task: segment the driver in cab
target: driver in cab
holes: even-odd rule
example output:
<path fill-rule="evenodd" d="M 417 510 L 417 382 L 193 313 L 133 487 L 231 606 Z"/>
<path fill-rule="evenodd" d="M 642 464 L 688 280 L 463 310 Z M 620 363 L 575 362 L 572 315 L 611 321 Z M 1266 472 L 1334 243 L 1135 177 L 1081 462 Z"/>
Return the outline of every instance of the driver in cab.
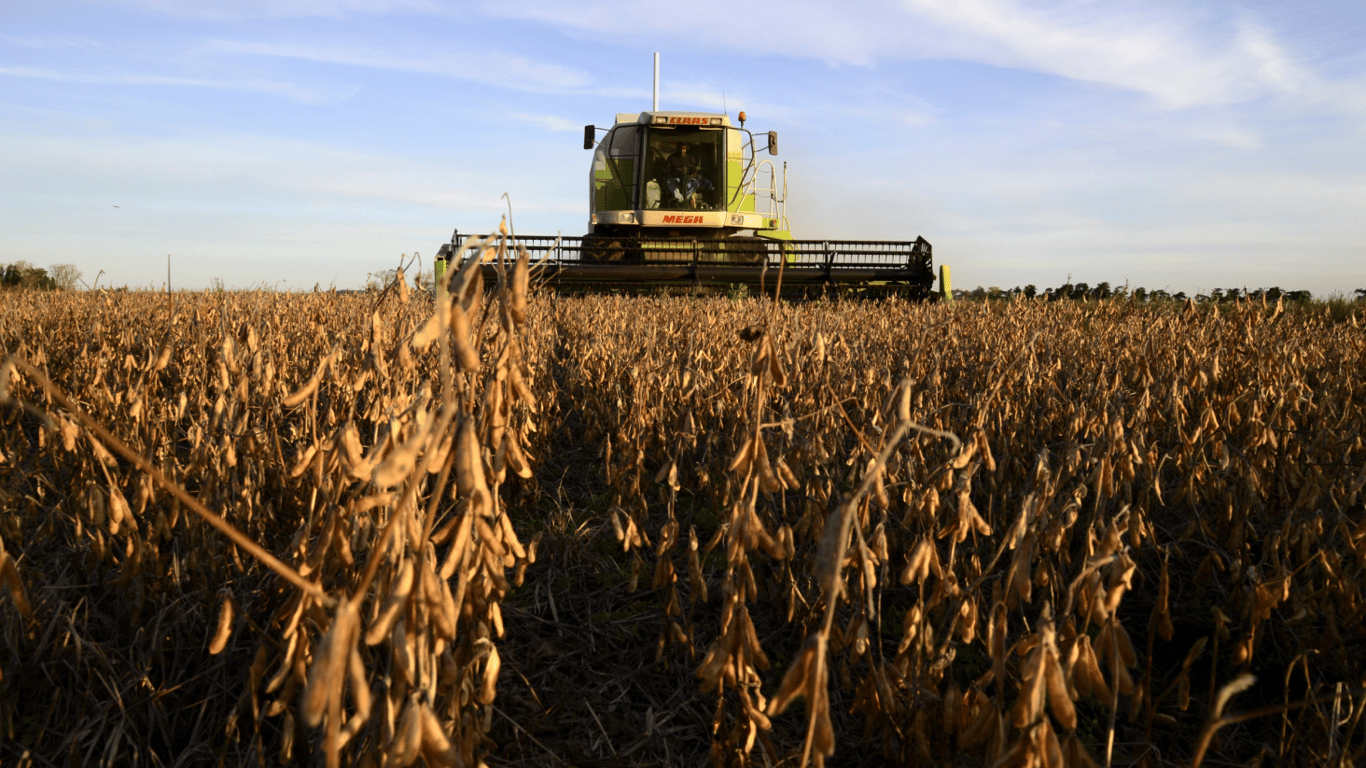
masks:
<path fill-rule="evenodd" d="M 677 203 L 682 203 L 690 199 L 699 191 L 713 187 L 709 181 L 700 177 L 698 157 L 689 154 L 689 144 L 682 142 L 678 142 L 674 153 L 669 156 L 666 162 L 666 186 L 669 197 Z"/>

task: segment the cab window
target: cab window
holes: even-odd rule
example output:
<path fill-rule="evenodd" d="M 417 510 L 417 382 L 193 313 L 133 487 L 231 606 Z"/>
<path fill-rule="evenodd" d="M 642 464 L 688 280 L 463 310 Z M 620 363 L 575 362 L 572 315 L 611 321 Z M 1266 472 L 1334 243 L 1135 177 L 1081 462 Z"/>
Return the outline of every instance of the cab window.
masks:
<path fill-rule="evenodd" d="M 637 192 L 637 165 L 640 154 L 640 139 L 642 130 L 638 125 L 616 126 L 599 146 L 598 158 L 595 162 L 593 175 L 595 200 L 595 210 L 628 210 L 636 208 Z"/>
<path fill-rule="evenodd" d="M 668 210 L 716 210 L 724 207 L 722 177 L 723 131 L 697 128 L 671 127 L 651 127 L 648 133 L 645 163 L 644 208 Z"/>

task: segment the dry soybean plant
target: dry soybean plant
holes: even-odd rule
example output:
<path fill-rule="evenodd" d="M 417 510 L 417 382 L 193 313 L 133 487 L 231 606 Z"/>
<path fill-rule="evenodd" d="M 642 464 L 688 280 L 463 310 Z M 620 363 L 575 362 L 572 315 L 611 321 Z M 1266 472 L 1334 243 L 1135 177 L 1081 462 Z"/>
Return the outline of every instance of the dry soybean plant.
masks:
<path fill-rule="evenodd" d="M 0 460 L 0 579 L 6 583 L 0 686 L 3 759 L 92 764 L 181 760 L 374 765 L 619 764 L 1187 765 L 1238 762 L 1351 765 L 1364 755 L 1366 513 L 1363 509 L 1366 339 L 1357 323 L 1251 300 L 1213 306 L 1011 301 L 952 306 L 885 301 L 775 303 L 707 298 L 527 295 L 535 270 L 507 237 L 468 242 L 469 258 L 436 303 L 397 284 L 379 295 L 185 294 L 174 308 L 155 294 L 9 295 L 2 343 L 10 354 Z M 60 692 L 46 708 L 14 696 L 26 687 Z M 476 263 L 499 264 L 497 284 L 484 286 Z"/>
<path fill-rule="evenodd" d="M 953 762 L 955 754 L 1003 764 L 1172 763 L 1196 759 L 1212 724 L 1236 725 L 1215 708 L 1257 672 L 1261 701 L 1287 724 L 1275 742 L 1258 744 L 1248 731 L 1228 734 L 1227 753 L 1348 759 L 1362 708 L 1362 667 L 1344 647 L 1362 610 L 1356 577 L 1361 566 L 1362 394 L 1351 373 L 1364 362 L 1361 330 L 1323 318 L 1289 319 L 1277 308 L 1247 301 L 1225 310 L 1153 311 L 1118 302 L 1063 307 L 1023 301 L 956 308 L 865 303 L 784 307 L 769 323 L 752 304 L 710 300 L 658 307 L 659 299 L 605 299 L 556 305 L 569 371 L 561 380 L 590 440 L 600 440 L 614 507 L 635 508 L 634 529 L 658 521 L 663 542 L 689 529 L 688 620 L 666 630 L 689 650 L 696 632 L 711 637 L 697 670 L 705 690 L 726 690 L 711 723 L 713 761 L 744 763 L 760 743 L 771 760 L 814 761 L 839 754 L 835 742 L 900 762 Z M 662 543 L 655 584 L 665 616 L 676 608 L 675 567 Z M 766 733 L 796 697 L 806 698 L 807 719 L 787 727 L 787 748 Z M 727 546 L 711 572 L 692 567 L 694 541 Z M 708 601 L 708 582 L 722 599 L 709 627 L 695 603 Z M 778 656 L 786 669 L 776 692 L 760 677 Z M 1311 650 L 1308 622 L 1325 628 L 1333 640 Z M 654 505 L 641 479 L 652 474 L 665 491 Z"/>
<path fill-rule="evenodd" d="M 35 466 L 49 453 L 63 477 L 32 477 L 50 492 L 62 492 L 53 481 L 82 490 L 61 499 L 67 544 L 85 552 L 86 575 L 101 583 L 108 566 L 120 571 L 113 585 L 137 594 L 131 624 L 150 594 L 167 588 L 203 600 L 216 577 L 228 585 L 253 573 L 238 548 L 283 577 L 289 585 L 254 584 L 254 594 L 223 587 L 207 652 L 223 655 L 238 634 L 236 655 L 252 658 L 227 722 L 230 734 L 245 719 L 259 762 L 289 762 L 317 749 L 329 764 L 408 766 L 420 756 L 429 765 L 474 765 L 486 747 L 500 665 L 497 643 L 504 633 L 499 601 L 535 556 L 536 542 L 523 546 L 500 499 L 508 474 L 531 476 L 525 444 L 537 403 L 518 337 L 525 323 L 529 263 L 503 236 L 467 243 L 472 256 L 450 282 L 450 296 L 417 308 L 400 274 L 393 287 L 396 314 L 372 306 L 358 333 L 335 339 L 305 379 L 290 365 L 290 331 L 321 335 L 329 320 L 316 300 L 306 328 L 287 327 L 263 344 L 256 325 L 244 323 L 212 345 L 197 404 L 182 389 L 176 398 L 155 397 L 178 386 L 166 369 L 176 356 L 175 319 L 145 363 L 123 358 L 132 385 L 110 392 L 103 373 L 118 364 L 97 350 L 95 380 L 79 383 L 95 402 L 84 406 L 41 372 L 46 350 L 39 346 L 31 363 L 22 349 L 9 359 L 2 377 L 9 399 L 17 394 L 37 445 L 6 445 L 6 463 Z M 140 744 L 127 723 L 98 722 L 64 732 L 47 726 L 30 733 L 13 697 L 5 697 L 8 734 L 52 754 L 55 746 L 73 756 L 104 753 L 104 763 L 158 748 L 175 750 L 183 726 L 164 723 L 163 743 Z M 22 623 L 6 623 L 14 659 L 49 639 L 54 619 L 30 607 L 11 558 L 0 556 Z M 500 268 L 497 285 L 485 287 L 478 265 L 492 261 Z M 24 520 L 10 514 L 5 539 L 23 538 Z M 79 666 L 84 632 L 72 625 L 64 643 L 74 643 Z M 207 350 L 202 333 L 188 342 L 188 357 Z M 209 510 L 196 497 L 219 498 L 228 515 Z M 273 557 L 251 534 L 276 545 L 284 557 Z M 183 506 L 217 531 L 196 527 Z M 122 440 L 100 422 L 124 426 Z M 286 460 L 282 440 L 295 448 Z"/>

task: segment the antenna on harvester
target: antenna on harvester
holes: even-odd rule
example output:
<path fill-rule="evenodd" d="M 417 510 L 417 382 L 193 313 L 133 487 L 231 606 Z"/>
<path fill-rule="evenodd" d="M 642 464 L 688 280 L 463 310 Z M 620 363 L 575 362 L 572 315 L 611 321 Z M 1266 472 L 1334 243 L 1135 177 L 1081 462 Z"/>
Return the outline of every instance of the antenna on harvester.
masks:
<path fill-rule="evenodd" d="M 659 53 L 655 51 L 654 56 L 653 87 L 653 96 L 652 111 L 659 111 Z"/>

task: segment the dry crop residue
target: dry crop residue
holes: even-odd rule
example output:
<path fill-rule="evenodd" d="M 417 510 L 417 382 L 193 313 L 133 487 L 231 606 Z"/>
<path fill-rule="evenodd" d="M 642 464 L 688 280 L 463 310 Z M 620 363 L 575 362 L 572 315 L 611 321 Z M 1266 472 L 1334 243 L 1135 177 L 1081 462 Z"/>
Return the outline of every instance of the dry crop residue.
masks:
<path fill-rule="evenodd" d="M 407 765 L 869 764 L 1154 765 L 1274 758 L 1288 764 L 1359 762 L 1366 739 L 1366 609 L 1363 605 L 1366 338 L 1356 325 L 1247 302 L 1213 311 L 1120 302 L 944 304 L 532 296 L 508 249 L 505 282 L 485 286 L 461 272 L 448 302 L 420 294 L 177 294 L 173 311 L 165 294 L 6 294 L 0 342 L 16 362 L 2 374 L 11 402 L 0 416 L 0 617 L 0 756 L 7 764 L 300 763 Z"/>

